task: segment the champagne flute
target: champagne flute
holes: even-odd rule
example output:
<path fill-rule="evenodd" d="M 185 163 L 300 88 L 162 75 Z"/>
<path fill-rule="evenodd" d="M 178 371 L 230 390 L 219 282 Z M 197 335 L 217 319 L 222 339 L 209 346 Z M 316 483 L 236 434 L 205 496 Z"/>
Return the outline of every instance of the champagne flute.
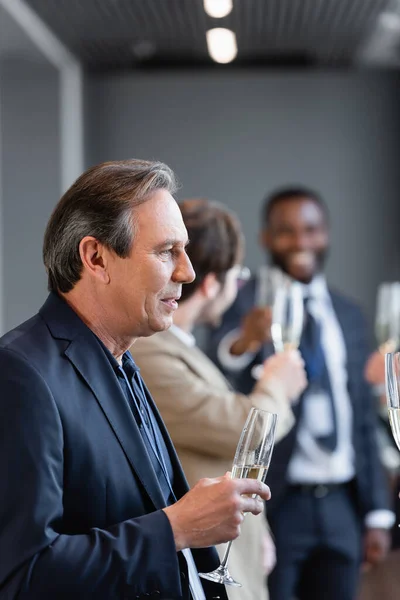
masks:
<path fill-rule="evenodd" d="M 275 431 L 277 419 L 277 415 L 257 408 L 252 408 L 248 416 L 240 437 L 233 462 L 232 474 L 232 478 L 249 478 L 264 482 L 268 471 L 274 445 Z M 228 545 L 220 565 L 216 570 L 208 573 L 199 573 L 199 577 L 218 583 L 232 586 L 241 587 L 241 584 L 233 579 L 228 570 L 227 566 L 232 540 Z"/>
<path fill-rule="evenodd" d="M 286 277 L 280 280 L 279 284 L 275 287 L 272 304 L 271 339 L 276 353 L 282 352 L 289 349 L 295 349 L 299 347 L 303 327 L 304 317 L 304 311 L 303 294 L 301 284 Z M 252 374 L 255 379 L 260 379 L 264 366 L 262 365 L 255 365 L 252 369 Z"/>
<path fill-rule="evenodd" d="M 301 286 L 298 282 L 292 281 L 285 282 L 276 289 L 272 312 L 271 336 L 274 347 L 276 353 L 281 352 L 287 349 L 296 349 L 299 345 L 303 327 L 304 316 L 303 295 Z"/>
<path fill-rule="evenodd" d="M 375 333 L 379 347 L 379 351 L 383 354 L 394 351 L 398 347 L 400 340 L 400 282 L 392 282 L 390 283 L 382 283 L 378 288 L 375 327 Z"/>
<path fill-rule="evenodd" d="M 386 394 L 390 427 L 391 427 L 392 434 L 398 448 L 400 451 L 400 352 L 388 353 L 385 356 L 385 372 Z"/>

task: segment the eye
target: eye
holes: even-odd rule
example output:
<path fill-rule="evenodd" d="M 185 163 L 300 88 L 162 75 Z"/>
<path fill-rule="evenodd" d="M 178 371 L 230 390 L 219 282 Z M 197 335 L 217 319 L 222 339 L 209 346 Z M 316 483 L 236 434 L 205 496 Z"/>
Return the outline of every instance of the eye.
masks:
<path fill-rule="evenodd" d="M 174 256 L 177 254 L 177 250 L 174 248 L 168 248 L 160 251 L 160 256 L 164 258 L 169 258 Z"/>

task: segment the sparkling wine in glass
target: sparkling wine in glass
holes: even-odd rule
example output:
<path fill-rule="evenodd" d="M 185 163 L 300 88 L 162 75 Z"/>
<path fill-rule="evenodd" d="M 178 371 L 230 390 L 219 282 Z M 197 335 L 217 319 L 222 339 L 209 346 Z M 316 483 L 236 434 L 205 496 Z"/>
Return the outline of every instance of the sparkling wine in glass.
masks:
<path fill-rule="evenodd" d="M 287 281 L 276 289 L 272 312 L 271 336 L 275 352 L 282 352 L 287 349 L 296 349 L 299 345 L 303 327 L 304 315 L 304 310 L 303 295 L 301 286 L 298 282 L 292 281 Z"/>
<path fill-rule="evenodd" d="M 272 342 L 276 353 L 282 352 L 289 349 L 295 349 L 299 347 L 303 327 L 304 317 L 304 310 L 303 293 L 300 283 L 292 280 L 286 276 L 284 276 L 275 281 L 275 285 L 273 291 L 269 297 L 272 301 L 271 312 L 272 312 L 271 335 Z M 252 374 L 255 379 L 260 379 L 264 367 L 262 364 L 253 366 Z"/>
<path fill-rule="evenodd" d="M 375 332 L 380 352 L 384 354 L 394 351 L 399 345 L 400 339 L 400 282 L 393 282 L 389 283 L 383 283 L 378 287 L 376 313 L 375 326 Z"/>
<path fill-rule="evenodd" d="M 255 479 L 264 482 L 268 471 L 274 445 L 276 423 L 278 415 L 252 407 L 241 434 L 234 458 L 232 472 L 232 478 L 246 478 Z M 220 565 L 216 570 L 208 573 L 199 573 L 199 577 L 218 583 L 232 586 L 241 587 L 240 583 L 233 579 L 229 572 L 227 565 L 232 541 L 228 545 Z"/>
<path fill-rule="evenodd" d="M 388 409 L 389 420 L 393 437 L 399 450 L 400 450 L 400 352 L 388 353 L 385 356 L 385 372 L 386 394 Z"/>

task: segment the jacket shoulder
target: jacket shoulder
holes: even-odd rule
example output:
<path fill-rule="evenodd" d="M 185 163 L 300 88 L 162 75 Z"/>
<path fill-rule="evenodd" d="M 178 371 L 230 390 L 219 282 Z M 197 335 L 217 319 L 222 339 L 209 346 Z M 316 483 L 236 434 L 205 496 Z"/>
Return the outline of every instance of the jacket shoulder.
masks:
<path fill-rule="evenodd" d="M 19 325 L 5 334 L 0 339 L 0 350 L 3 356 L 14 356 L 16 360 L 21 359 L 25 362 L 30 364 L 42 373 L 46 372 L 52 358 L 60 352 L 57 346 L 57 340 L 54 339 L 40 314 L 38 313 L 23 323 Z"/>
<path fill-rule="evenodd" d="M 44 327 L 44 323 L 38 313 L 26 321 L 4 334 L 0 339 L 0 348 L 11 350 L 17 353 L 21 351 L 35 339 L 37 340 L 37 336 L 40 335 L 40 329 Z"/>
<path fill-rule="evenodd" d="M 130 351 L 133 357 L 138 356 L 148 356 L 156 353 L 175 354 L 179 354 L 181 343 L 171 332 L 165 331 L 163 332 L 156 333 L 148 337 L 142 337 L 137 339 L 131 347 Z"/>

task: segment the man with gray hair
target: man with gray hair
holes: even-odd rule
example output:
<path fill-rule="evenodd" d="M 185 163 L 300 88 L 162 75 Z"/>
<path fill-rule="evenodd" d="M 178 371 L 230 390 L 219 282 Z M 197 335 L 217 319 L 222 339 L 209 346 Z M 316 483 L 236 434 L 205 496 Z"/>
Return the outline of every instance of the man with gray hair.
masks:
<path fill-rule="evenodd" d="M 253 480 L 231 480 L 229 474 L 213 479 L 203 479 L 189 491 L 172 443 L 128 349 L 136 339 L 169 328 L 184 283 L 193 281 L 194 273 L 186 253 L 187 235 L 179 209 L 171 194 L 175 191 L 174 174 L 162 163 L 132 160 L 94 166 L 81 176 L 59 201 L 48 223 L 44 241 L 44 261 L 48 275 L 50 295 L 37 315 L 0 338 L 0 479 L 4 488 L 0 505 L 0 599 L 86 599 L 107 600 L 150 597 L 168 600 L 227 599 L 224 587 L 199 580 L 197 571 L 211 571 L 219 563 L 213 545 L 238 537 L 244 512 L 261 513 L 263 502 L 271 497 L 267 485 Z"/>

